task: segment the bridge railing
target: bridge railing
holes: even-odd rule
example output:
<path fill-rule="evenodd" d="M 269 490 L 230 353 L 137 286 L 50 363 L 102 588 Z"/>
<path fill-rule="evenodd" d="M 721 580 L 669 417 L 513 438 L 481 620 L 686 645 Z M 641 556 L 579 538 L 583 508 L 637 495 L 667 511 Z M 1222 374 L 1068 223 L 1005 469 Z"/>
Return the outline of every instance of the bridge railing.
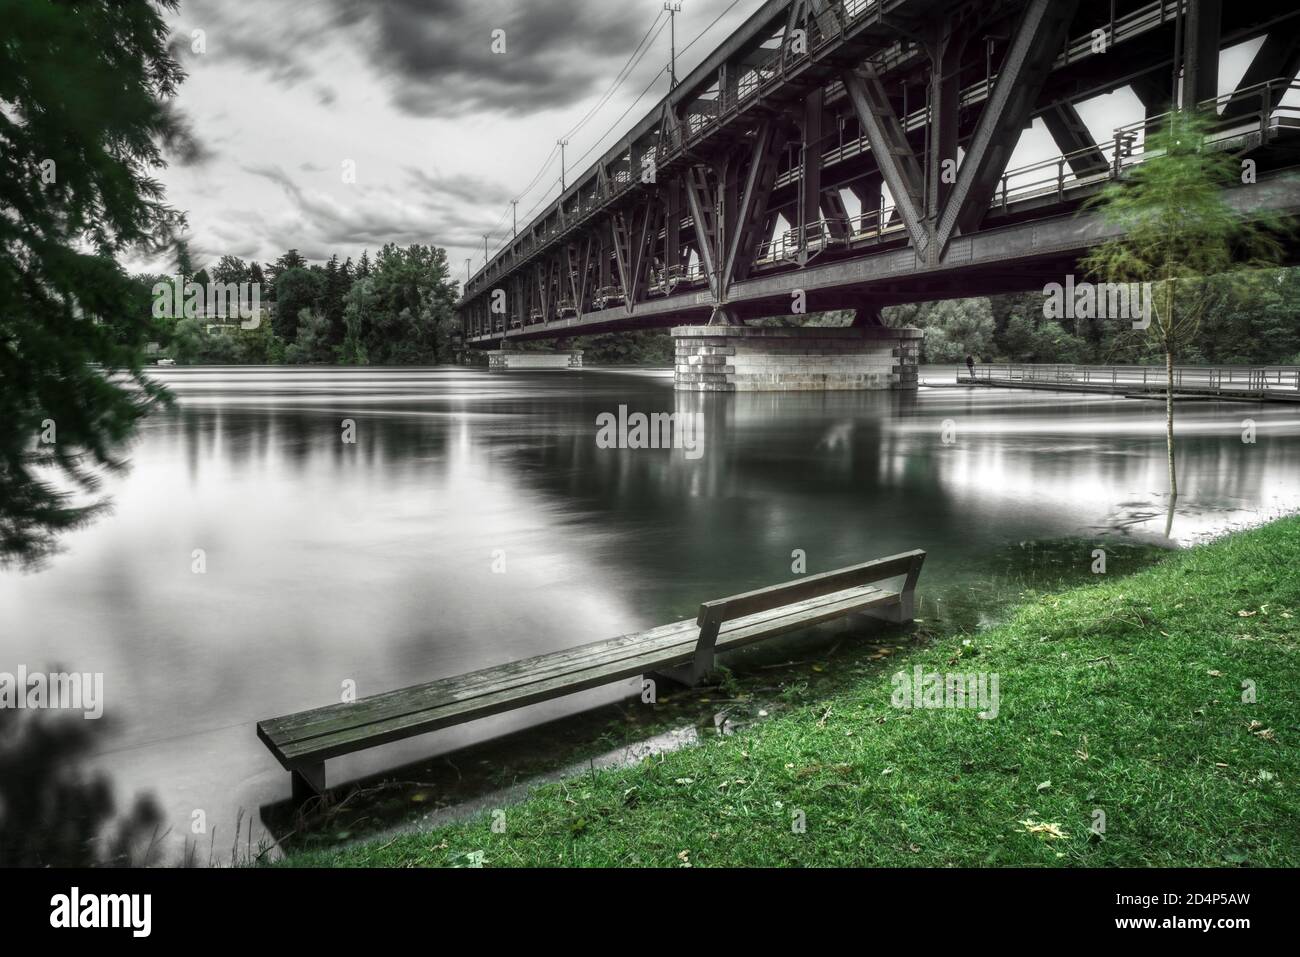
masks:
<path fill-rule="evenodd" d="M 1110 142 L 1004 171 L 993 205 L 1004 208 L 1013 203 L 1041 196 L 1052 196 L 1062 200 L 1072 190 L 1124 175 L 1124 171 L 1141 163 L 1152 154 L 1145 147 L 1147 137 L 1169 121 L 1170 112 L 1117 128 Z M 1207 140 L 1212 148 L 1222 150 L 1238 149 L 1266 142 L 1283 129 L 1300 129 L 1300 105 L 1285 102 L 1288 93 L 1300 92 L 1300 80 L 1274 79 L 1243 90 L 1205 101 L 1201 105 L 1206 112 L 1222 113 L 1233 102 L 1240 108 L 1212 123 Z"/>
<path fill-rule="evenodd" d="M 976 365 L 972 378 L 976 381 L 1034 383 L 1127 388 L 1160 389 L 1167 384 L 1167 369 L 1162 366 L 998 363 Z M 1174 366 L 1175 390 L 1196 391 L 1259 392 L 1280 390 L 1300 393 L 1300 367 L 1294 366 Z"/>
<path fill-rule="evenodd" d="M 757 264 L 797 258 L 801 252 L 813 253 L 848 242 L 851 218 L 823 218 L 800 227 L 794 227 L 776 235 L 772 239 L 760 243 L 755 258 Z"/>

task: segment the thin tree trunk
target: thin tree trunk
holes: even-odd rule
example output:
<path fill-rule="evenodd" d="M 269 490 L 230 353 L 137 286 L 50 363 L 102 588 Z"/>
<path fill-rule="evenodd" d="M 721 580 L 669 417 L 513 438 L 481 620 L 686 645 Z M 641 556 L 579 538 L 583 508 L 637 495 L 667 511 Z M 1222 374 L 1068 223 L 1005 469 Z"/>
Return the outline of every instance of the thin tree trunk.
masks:
<path fill-rule="evenodd" d="M 1171 500 L 1177 498 L 1178 492 L 1175 458 L 1174 419 L 1174 359 L 1172 350 L 1166 350 L 1167 395 L 1166 400 L 1167 419 L 1166 423 L 1168 472 Z"/>

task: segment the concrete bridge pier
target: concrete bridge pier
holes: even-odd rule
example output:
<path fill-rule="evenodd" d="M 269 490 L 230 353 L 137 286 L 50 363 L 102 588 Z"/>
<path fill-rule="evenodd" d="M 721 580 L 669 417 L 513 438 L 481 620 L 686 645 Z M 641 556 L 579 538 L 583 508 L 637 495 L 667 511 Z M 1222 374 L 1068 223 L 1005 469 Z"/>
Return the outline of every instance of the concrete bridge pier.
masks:
<path fill-rule="evenodd" d="M 537 351 L 525 351 L 508 349 L 488 350 L 488 371 L 554 369 L 569 370 L 582 368 L 583 350 L 577 349 Z"/>
<path fill-rule="evenodd" d="M 738 325 L 675 326 L 672 331 L 676 346 L 675 389 L 679 391 L 762 391 L 917 390 L 917 364 L 922 333 L 920 329 L 865 326 L 830 328 L 808 327 L 765 327 Z"/>

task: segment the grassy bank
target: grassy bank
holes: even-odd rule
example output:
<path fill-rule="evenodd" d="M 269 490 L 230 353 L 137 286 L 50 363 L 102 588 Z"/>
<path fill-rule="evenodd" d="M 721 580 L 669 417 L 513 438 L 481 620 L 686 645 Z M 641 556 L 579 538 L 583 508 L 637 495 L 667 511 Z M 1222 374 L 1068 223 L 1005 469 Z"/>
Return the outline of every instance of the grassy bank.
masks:
<path fill-rule="evenodd" d="M 1300 573 L 1300 519 L 1288 519 L 1168 558 L 1152 569 L 1043 597 L 1018 609 L 1007 622 L 969 639 L 943 637 L 883 661 L 866 659 L 848 689 L 695 748 L 541 787 L 519 805 L 468 822 L 342 849 L 303 851 L 286 862 L 298 866 L 496 866 L 609 865 L 615 866 L 838 865 L 877 866 L 1016 865 L 1300 865 Z M 895 707 L 893 674 L 923 671 L 997 674 L 998 716 L 983 720 L 974 709 Z"/>

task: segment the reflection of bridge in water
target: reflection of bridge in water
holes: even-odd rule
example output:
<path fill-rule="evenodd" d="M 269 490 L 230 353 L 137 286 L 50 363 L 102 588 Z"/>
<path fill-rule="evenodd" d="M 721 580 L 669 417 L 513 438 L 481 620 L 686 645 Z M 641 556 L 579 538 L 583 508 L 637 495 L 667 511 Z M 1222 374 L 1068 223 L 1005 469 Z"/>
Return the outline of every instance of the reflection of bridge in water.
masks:
<path fill-rule="evenodd" d="M 1096 213 L 1079 213 L 1079 204 L 1144 159 L 1146 134 L 1163 123 L 1173 105 L 1213 104 L 1217 145 L 1255 163 L 1257 180 L 1227 194 L 1234 208 L 1300 215 L 1300 186 L 1291 171 L 1300 145 L 1300 9 L 1256 0 L 1002 0 L 769 0 L 471 278 L 458 308 L 468 343 L 483 348 L 510 342 L 709 321 L 710 329 L 678 336 L 677 386 L 684 389 L 915 388 L 916 340 L 883 330 L 879 310 L 889 304 L 1040 288 L 1074 272 L 1081 254 L 1115 233 Z M 755 334 L 744 320 L 793 312 L 855 309 L 855 328 L 804 342 L 800 333 Z M 1145 116 L 1098 143 L 1079 113 L 1080 103 L 1128 88 L 1144 106 Z M 1061 153 L 1027 166 L 1007 168 L 1023 129 L 1041 119 Z M 1254 39 L 1260 45 L 1235 90 L 1218 97 L 1220 51 Z"/>
<path fill-rule="evenodd" d="M 1164 395 L 1168 390 L 1167 370 L 1162 366 L 1093 366 L 1066 364 L 989 364 L 978 367 L 970 374 L 958 375 L 958 383 L 1003 387 L 1134 395 Z M 1260 401 L 1300 402 L 1300 366 L 1175 366 L 1174 371 L 1174 394 Z"/>

